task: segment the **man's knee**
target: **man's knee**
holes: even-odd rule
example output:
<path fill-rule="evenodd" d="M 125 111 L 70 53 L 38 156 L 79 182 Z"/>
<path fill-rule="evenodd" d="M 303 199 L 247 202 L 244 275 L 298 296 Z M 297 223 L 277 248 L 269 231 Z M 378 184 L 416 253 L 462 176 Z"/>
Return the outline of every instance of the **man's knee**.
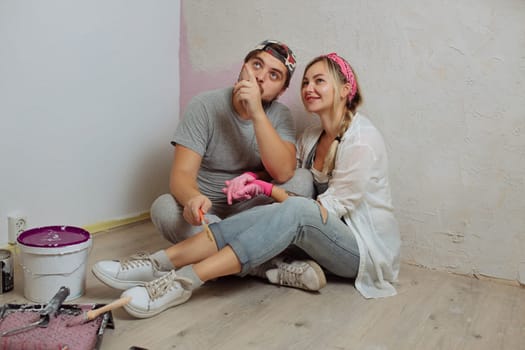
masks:
<path fill-rule="evenodd" d="M 165 194 L 158 197 L 153 203 L 150 210 L 150 214 L 153 222 L 156 224 L 156 222 L 173 222 L 181 215 L 181 211 L 174 197 L 170 194 Z"/>
<path fill-rule="evenodd" d="M 153 203 L 150 210 L 150 214 L 151 220 L 158 231 L 168 240 L 173 243 L 177 243 L 184 238 L 177 235 L 182 234 L 189 229 L 189 225 L 184 220 L 182 216 L 182 210 L 171 194 L 164 194 L 157 198 Z"/>

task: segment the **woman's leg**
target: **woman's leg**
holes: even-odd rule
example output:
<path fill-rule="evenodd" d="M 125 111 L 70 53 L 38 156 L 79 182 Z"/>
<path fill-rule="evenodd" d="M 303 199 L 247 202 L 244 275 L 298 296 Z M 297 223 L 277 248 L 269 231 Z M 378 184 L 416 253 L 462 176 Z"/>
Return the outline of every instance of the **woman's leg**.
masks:
<path fill-rule="evenodd" d="M 236 255 L 230 247 L 226 246 L 219 251 L 215 242 L 210 240 L 206 232 L 203 231 L 192 237 L 172 246 L 165 251 L 171 262 L 175 268 L 181 268 L 194 263 L 193 267 L 200 280 L 204 282 L 216 278 L 227 275 L 235 274 L 240 272 L 240 263 Z"/>
<path fill-rule="evenodd" d="M 188 265 L 196 263 L 218 252 L 217 244 L 208 238 L 207 232 L 201 231 L 195 235 L 186 239 L 181 242 L 171 246 L 164 251 L 175 269 Z"/>
<path fill-rule="evenodd" d="M 241 270 L 241 265 L 239 260 L 230 246 L 227 246 L 216 253 L 194 265 L 193 268 L 197 276 L 204 282 L 220 277 L 234 274 L 238 274 Z"/>
<path fill-rule="evenodd" d="M 297 245 L 323 266 L 335 274 L 346 277 L 355 277 L 359 263 L 359 252 L 356 240 L 349 227 L 344 224 L 341 220 L 330 215 L 323 216 L 318 203 L 314 200 L 297 197 L 292 197 L 282 203 L 270 205 L 253 209 L 234 216 L 215 224 L 209 225 L 215 236 L 219 250 L 228 244 L 237 256 L 242 266 L 241 275 L 246 274 L 253 268 L 284 251 L 291 244 Z"/>

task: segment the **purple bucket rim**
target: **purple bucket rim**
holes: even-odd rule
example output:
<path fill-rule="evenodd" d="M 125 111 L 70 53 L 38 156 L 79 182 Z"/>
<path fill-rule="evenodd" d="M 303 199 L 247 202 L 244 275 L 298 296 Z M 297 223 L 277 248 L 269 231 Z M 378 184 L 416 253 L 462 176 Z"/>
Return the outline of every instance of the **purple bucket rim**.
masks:
<path fill-rule="evenodd" d="M 52 226 L 45 226 L 33 228 L 24 231 L 18 236 L 17 241 L 19 244 L 30 247 L 47 248 L 57 248 L 75 245 L 86 242 L 91 238 L 91 234 L 86 230 L 82 228 L 74 226 L 64 225 L 56 225 Z M 65 232 L 73 233 L 84 236 L 80 239 L 63 243 L 47 244 L 40 244 L 28 242 L 23 242 L 32 236 L 33 236 L 47 232 L 56 232 L 58 233 Z"/>

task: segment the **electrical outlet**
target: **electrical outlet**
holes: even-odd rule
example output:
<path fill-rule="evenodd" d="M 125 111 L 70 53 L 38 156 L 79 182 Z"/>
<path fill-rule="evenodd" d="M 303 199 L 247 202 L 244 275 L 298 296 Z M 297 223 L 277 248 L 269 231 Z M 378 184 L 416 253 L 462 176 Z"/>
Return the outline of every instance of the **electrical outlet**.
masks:
<path fill-rule="evenodd" d="M 19 235 L 26 229 L 27 225 L 27 219 L 25 216 L 19 215 L 15 215 L 11 216 L 8 216 L 8 242 L 11 244 L 16 244 L 16 241 Z"/>

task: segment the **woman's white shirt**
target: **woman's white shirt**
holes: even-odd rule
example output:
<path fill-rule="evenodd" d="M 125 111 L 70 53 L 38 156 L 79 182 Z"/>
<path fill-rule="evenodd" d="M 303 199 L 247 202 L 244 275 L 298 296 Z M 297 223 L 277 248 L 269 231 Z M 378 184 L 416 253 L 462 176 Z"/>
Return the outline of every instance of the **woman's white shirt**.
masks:
<path fill-rule="evenodd" d="M 396 291 L 391 282 L 396 282 L 399 271 L 400 238 L 397 220 L 394 215 L 388 176 L 388 161 L 386 149 L 382 136 L 379 131 L 366 116 L 356 113 L 348 129 L 343 136 L 338 148 L 333 172 L 328 184 L 328 189 L 317 198 L 330 213 L 343 219 L 357 240 L 360 254 L 360 264 L 355 284 L 358 291 L 366 298 L 375 298 L 395 295 Z M 307 167 L 306 161 L 310 152 L 316 144 L 323 130 L 320 126 L 313 126 L 305 130 L 298 142 L 298 163 L 300 167 Z"/>

